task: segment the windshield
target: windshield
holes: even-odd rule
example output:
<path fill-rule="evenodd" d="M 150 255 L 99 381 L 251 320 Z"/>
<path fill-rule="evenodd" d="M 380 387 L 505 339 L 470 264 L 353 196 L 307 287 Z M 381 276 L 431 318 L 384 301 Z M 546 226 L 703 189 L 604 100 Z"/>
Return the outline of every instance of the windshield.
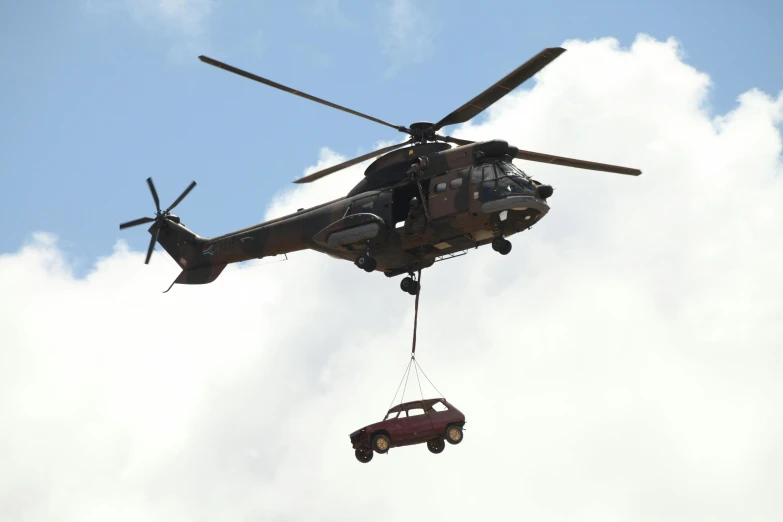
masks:
<path fill-rule="evenodd" d="M 512 163 L 502 161 L 497 163 L 497 164 L 501 171 L 507 175 L 515 175 L 525 177 L 527 177 L 525 173 L 518 168 L 517 166 Z"/>
<path fill-rule="evenodd" d="M 501 161 L 496 164 L 498 176 L 497 180 L 498 186 L 498 192 L 501 194 L 535 194 L 535 186 L 529 180 L 524 172 L 511 163 Z"/>

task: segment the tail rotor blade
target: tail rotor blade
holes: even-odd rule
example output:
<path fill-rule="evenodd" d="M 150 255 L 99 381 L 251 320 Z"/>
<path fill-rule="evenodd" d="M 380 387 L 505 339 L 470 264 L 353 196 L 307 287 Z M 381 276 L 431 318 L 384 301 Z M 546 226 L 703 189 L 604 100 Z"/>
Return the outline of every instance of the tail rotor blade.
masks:
<path fill-rule="evenodd" d="M 170 205 L 166 211 L 166 213 L 170 211 L 180 203 L 192 189 L 196 186 L 196 182 L 194 180 L 177 199 Z"/>
<path fill-rule="evenodd" d="M 148 178 L 147 177 L 147 182 L 152 194 L 154 201 L 155 202 L 157 211 L 160 212 L 160 204 L 157 192 L 152 181 L 152 177 Z"/>
<path fill-rule="evenodd" d="M 120 230 L 127 228 L 147 223 L 155 222 L 155 219 L 147 217 L 143 217 L 145 218 L 140 218 L 132 221 L 120 224 Z"/>
<path fill-rule="evenodd" d="M 150 259 L 158 237 L 159 228 L 155 227 L 152 233 L 152 236 L 149 245 L 145 261 L 145 264 L 149 264 Z"/>

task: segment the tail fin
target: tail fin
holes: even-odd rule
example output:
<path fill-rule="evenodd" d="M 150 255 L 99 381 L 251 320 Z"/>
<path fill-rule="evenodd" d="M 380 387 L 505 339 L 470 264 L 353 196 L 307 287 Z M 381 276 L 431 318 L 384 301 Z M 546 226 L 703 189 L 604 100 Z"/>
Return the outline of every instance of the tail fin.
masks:
<path fill-rule="evenodd" d="M 183 270 L 166 292 L 168 292 L 174 284 L 205 284 L 213 282 L 222 272 L 227 265 L 223 263 L 211 263 L 212 251 L 209 238 L 202 238 L 178 222 L 169 221 L 158 233 L 158 242 Z"/>
<path fill-rule="evenodd" d="M 151 236 L 146 258 L 145 264 L 149 263 L 155 245 L 157 241 L 183 270 L 174 283 L 189 284 L 205 284 L 214 281 L 224 269 L 226 264 L 211 262 L 211 247 L 206 245 L 209 239 L 200 237 L 181 224 L 179 217 L 170 213 L 188 194 L 197 185 L 194 180 L 179 197 L 165 210 L 161 210 L 158 194 L 151 177 L 149 177 L 147 183 L 156 207 L 155 218 L 145 217 L 120 224 L 120 230 L 148 223 L 153 223 L 148 230 Z"/>

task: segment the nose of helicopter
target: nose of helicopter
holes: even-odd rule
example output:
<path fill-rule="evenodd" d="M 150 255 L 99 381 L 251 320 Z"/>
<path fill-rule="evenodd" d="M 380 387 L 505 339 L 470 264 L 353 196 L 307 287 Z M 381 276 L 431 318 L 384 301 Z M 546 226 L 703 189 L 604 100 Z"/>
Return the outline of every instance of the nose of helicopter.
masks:
<path fill-rule="evenodd" d="M 537 190 L 539 197 L 545 200 L 552 196 L 553 194 L 553 187 L 549 185 L 541 185 L 537 187 Z"/>

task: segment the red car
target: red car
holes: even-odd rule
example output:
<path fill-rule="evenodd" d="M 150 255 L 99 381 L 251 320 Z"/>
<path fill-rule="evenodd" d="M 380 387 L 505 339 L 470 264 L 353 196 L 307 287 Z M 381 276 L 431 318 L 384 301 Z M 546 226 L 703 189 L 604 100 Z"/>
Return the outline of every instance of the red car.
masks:
<path fill-rule="evenodd" d="M 463 427 L 466 422 L 464 414 L 442 398 L 413 401 L 397 405 L 389 410 L 383 421 L 369 425 L 350 434 L 350 438 L 357 460 L 365 464 L 373 459 L 373 451 L 386 454 L 390 448 L 417 444 L 426 442 L 429 450 L 433 453 L 441 453 L 445 447 L 445 440 L 452 444 L 459 444 L 463 438 Z"/>

